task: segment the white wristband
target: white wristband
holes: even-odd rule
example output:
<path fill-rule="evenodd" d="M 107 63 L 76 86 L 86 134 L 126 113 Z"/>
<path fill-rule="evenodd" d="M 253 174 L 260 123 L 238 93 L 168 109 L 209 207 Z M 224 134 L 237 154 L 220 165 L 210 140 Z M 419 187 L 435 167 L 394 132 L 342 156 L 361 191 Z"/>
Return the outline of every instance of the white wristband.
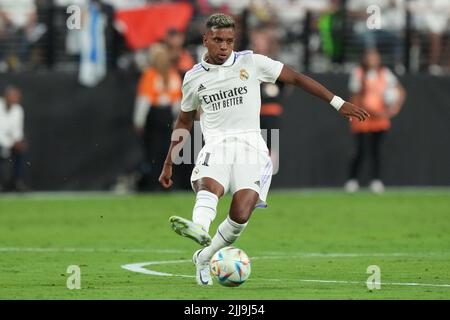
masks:
<path fill-rule="evenodd" d="M 335 95 L 331 101 L 330 102 L 331 105 L 337 110 L 339 110 L 345 102 L 345 100 L 344 100 L 338 96 Z"/>

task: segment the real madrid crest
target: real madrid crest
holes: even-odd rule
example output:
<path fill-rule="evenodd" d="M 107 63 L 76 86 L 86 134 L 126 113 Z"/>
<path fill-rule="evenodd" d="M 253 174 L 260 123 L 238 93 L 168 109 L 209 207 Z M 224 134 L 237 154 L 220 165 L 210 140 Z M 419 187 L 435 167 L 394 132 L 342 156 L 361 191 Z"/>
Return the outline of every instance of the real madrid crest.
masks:
<path fill-rule="evenodd" d="M 240 79 L 244 81 L 248 79 L 249 77 L 249 76 L 248 72 L 244 69 L 240 69 Z"/>

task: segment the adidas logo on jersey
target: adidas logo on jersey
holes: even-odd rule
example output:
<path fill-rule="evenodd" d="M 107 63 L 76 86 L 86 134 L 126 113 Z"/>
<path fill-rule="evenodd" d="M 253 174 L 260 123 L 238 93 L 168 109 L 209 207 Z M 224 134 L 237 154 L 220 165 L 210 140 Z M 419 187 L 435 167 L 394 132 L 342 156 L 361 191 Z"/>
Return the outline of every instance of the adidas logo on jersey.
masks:
<path fill-rule="evenodd" d="M 202 84 L 201 83 L 198 89 L 198 93 L 199 92 L 206 89 L 206 87 Z"/>

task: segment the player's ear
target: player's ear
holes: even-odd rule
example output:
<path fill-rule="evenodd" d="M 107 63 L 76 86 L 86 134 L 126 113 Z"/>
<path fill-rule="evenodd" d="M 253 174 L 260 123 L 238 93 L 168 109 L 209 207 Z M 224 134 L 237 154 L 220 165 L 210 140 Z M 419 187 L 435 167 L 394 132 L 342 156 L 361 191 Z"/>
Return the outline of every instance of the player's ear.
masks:
<path fill-rule="evenodd" d="M 203 39 L 203 46 L 206 47 L 207 39 L 206 33 L 205 35 L 204 33 L 202 37 Z"/>

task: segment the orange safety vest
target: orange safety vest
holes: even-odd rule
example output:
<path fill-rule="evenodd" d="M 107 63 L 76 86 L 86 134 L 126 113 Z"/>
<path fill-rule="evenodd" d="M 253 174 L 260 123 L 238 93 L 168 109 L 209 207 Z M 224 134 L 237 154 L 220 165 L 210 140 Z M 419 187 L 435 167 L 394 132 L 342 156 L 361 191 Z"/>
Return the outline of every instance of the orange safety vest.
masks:
<path fill-rule="evenodd" d="M 182 81 L 178 72 L 172 67 L 169 72 L 168 88 L 164 84 L 163 76 L 159 74 L 157 70 L 153 68 L 149 68 L 144 72 L 139 81 L 138 88 L 138 95 L 148 97 L 152 107 L 158 107 L 172 105 L 180 101 L 182 93 L 181 89 L 182 87 Z"/>
<path fill-rule="evenodd" d="M 188 51 L 187 50 L 183 50 L 180 55 L 176 63 L 177 63 L 177 67 L 180 72 L 185 73 L 191 69 L 194 65 L 195 63 L 192 57 Z"/>
<path fill-rule="evenodd" d="M 389 129 L 391 125 L 389 117 L 387 115 L 379 116 L 374 113 L 387 113 L 387 107 L 384 100 L 384 94 L 387 88 L 387 74 L 388 70 L 386 68 L 382 68 L 378 71 L 376 76 L 372 78 L 365 76 L 363 80 L 364 72 L 362 68 L 358 67 L 356 71 L 356 75 L 361 82 L 362 88 L 360 92 L 353 95 L 350 100 L 354 104 L 363 108 L 371 114 L 371 118 L 361 122 L 354 118 L 350 123 L 352 133 L 362 133 L 384 131 Z"/>
<path fill-rule="evenodd" d="M 283 112 L 283 108 L 280 103 L 272 102 L 270 103 L 263 103 L 261 106 L 261 108 L 260 115 L 265 116 L 280 116 Z"/>

